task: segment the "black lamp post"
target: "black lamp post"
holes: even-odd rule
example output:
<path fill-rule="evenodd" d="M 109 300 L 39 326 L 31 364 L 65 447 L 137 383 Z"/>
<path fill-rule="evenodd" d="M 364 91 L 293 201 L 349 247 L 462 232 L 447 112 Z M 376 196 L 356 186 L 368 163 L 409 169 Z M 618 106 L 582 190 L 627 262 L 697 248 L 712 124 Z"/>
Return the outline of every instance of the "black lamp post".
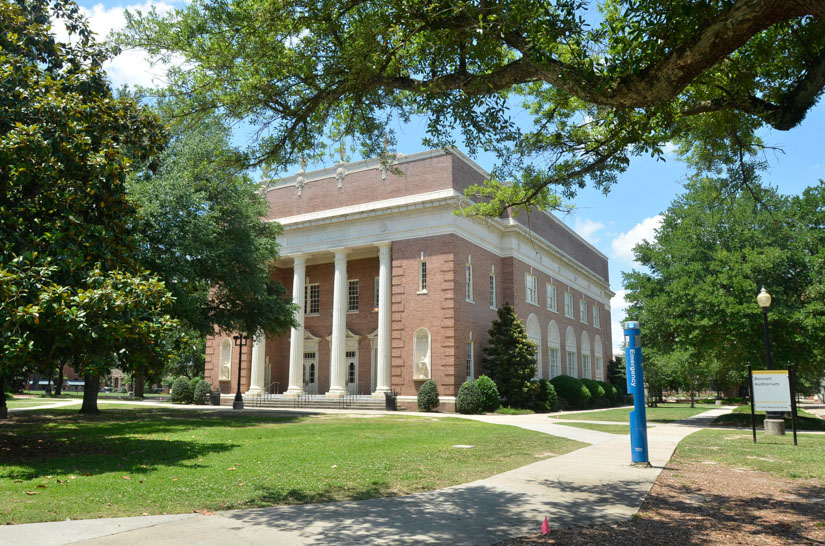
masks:
<path fill-rule="evenodd" d="M 244 404 L 241 392 L 241 375 L 242 357 L 243 347 L 248 343 L 248 336 L 244 335 L 235 335 L 233 337 L 235 346 L 239 348 L 237 389 L 233 404 L 233 409 L 244 409 Z"/>
<path fill-rule="evenodd" d="M 765 350 L 765 357 L 767 369 L 772 370 L 771 346 L 769 333 L 768 320 L 768 310 L 772 301 L 771 296 L 763 286 L 760 293 L 757 297 L 757 301 L 762 310 L 763 315 Z M 784 420 L 780 412 L 766 412 L 765 425 L 766 434 L 779 435 L 784 435 L 785 431 Z"/>

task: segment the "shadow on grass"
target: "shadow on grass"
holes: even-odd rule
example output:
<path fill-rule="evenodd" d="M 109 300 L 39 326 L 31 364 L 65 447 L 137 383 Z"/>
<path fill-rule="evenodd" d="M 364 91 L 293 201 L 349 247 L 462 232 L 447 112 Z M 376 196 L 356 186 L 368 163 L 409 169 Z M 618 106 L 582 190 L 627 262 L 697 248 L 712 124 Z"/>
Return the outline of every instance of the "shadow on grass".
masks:
<path fill-rule="evenodd" d="M 136 474 L 148 473 L 160 466 L 192 465 L 191 461 L 208 454 L 229 451 L 238 445 L 230 442 L 211 442 L 156 438 L 152 437 L 212 427 L 231 428 L 255 427 L 264 424 L 284 424 L 298 421 L 302 415 L 266 414 L 252 414 L 240 415 L 227 411 L 185 411 L 159 408 L 108 410 L 96 415 L 80 415 L 76 409 L 57 408 L 18 415 L 0 431 L 0 460 L 7 465 L 15 465 L 21 468 L 5 475 L 9 478 L 27 480 L 50 474 L 99 474 L 114 471 L 126 471 Z"/>
<path fill-rule="evenodd" d="M 718 426 L 751 427 L 751 417 L 750 413 L 730 413 L 716 418 L 712 423 L 713 426 Z M 798 416 L 796 420 L 797 430 L 810 431 L 825 431 L 825 420 L 815 417 Z M 755 414 L 757 428 L 764 428 L 765 414 Z M 792 431 L 792 422 L 790 418 L 785 418 L 786 432 Z"/>

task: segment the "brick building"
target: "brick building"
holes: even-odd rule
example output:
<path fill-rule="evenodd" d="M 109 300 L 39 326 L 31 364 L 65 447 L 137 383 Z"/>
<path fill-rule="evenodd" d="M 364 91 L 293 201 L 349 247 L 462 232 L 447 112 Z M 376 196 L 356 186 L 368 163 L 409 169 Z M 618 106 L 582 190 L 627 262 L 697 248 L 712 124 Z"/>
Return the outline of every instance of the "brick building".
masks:
<path fill-rule="evenodd" d="M 296 317 L 302 326 L 283 336 L 254 339 L 242 354 L 241 390 L 245 395 L 274 394 L 290 397 L 315 393 L 332 399 L 350 394 L 380 397 L 389 390 L 397 392 L 399 405 L 414 407 L 419 386 L 430 377 L 438 384 L 442 409 L 453 410 L 456 391 L 467 378 L 480 376 L 482 352 L 496 308 L 509 301 L 524 322 L 529 336 L 539 346 L 538 377 L 550 378 L 560 374 L 603 379 L 611 352 L 608 259 L 550 213 L 536 212 L 528 216 L 506 216 L 485 222 L 458 217 L 452 212 L 464 202 L 463 191 L 489 175 L 461 152 L 439 150 L 398 157 L 390 169 L 371 159 L 295 175 L 270 184 L 266 191 L 271 219 L 282 224 L 281 253 L 274 275 L 303 307 Z M 238 349 L 229 335 L 217 335 L 207 340 L 206 379 L 229 399 L 236 390 L 238 377 Z"/>

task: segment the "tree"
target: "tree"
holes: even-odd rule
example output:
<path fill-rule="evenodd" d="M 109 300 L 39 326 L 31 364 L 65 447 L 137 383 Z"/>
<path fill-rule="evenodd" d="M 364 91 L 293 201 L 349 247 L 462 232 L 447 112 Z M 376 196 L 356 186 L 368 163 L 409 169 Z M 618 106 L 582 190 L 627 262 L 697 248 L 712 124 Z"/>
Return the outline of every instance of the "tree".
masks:
<path fill-rule="evenodd" d="M 645 268 L 625 275 L 624 282 L 630 304 L 627 315 L 644 323 L 645 348 L 658 366 L 673 360 L 686 364 L 676 376 L 686 386 L 691 366 L 703 368 L 699 375 L 723 383 L 742 378 L 746 363 L 762 364 L 764 352 L 761 311 L 756 302 L 756 296 L 763 285 L 775 296 L 769 315 L 775 365 L 797 363 L 800 375 L 812 379 L 821 377 L 825 368 L 823 357 L 825 333 L 822 328 L 825 312 L 821 298 L 823 231 L 824 183 L 808 190 L 800 198 L 790 199 L 769 188 L 752 184 L 753 193 L 726 194 L 723 185 L 712 179 L 700 178 L 688 183 L 686 193 L 675 200 L 666 213 L 653 242 L 644 241 L 634 249 L 637 261 Z"/>
<path fill-rule="evenodd" d="M 0 2 L 0 49 L 4 58 L 0 74 L 0 291 L 0 376 L 13 376 L 33 367 L 49 370 L 68 356 L 91 382 L 99 381 L 102 363 L 131 340 L 146 341 L 145 336 L 130 337 L 136 328 L 148 334 L 159 311 L 159 303 L 169 296 L 163 287 L 137 267 L 132 258 L 136 246 L 129 226 L 135 210 L 126 198 L 124 184 L 131 158 L 142 162 L 159 150 L 166 135 L 156 116 L 128 99 L 114 98 L 101 65 L 112 52 L 95 43 L 75 4 L 67 0 Z M 76 44 L 58 43 L 50 32 L 51 17 L 64 21 Z M 109 305 L 122 299 L 129 300 L 129 313 L 112 313 Z"/>
<path fill-rule="evenodd" d="M 487 343 L 483 350 L 482 366 L 486 373 L 496 384 L 499 394 L 513 407 L 526 407 L 532 403 L 536 388 L 534 380 L 537 373 L 536 355 L 537 347 L 528 338 L 523 324 L 509 303 L 505 303 L 497 312 L 497 319 L 493 321 Z"/>
<path fill-rule="evenodd" d="M 754 131 L 763 126 L 786 131 L 800 123 L 822 94 L 825 83 L 825 5 L 813 0 L 605 1 L 593 8 L 586 2 L 512 1 L 436 2 L 409 0 L 298 2 L 231 1 L 218 4 L 201 0 L 169 13 L 127 14 L 128 29 L 118 37 L 121 44 L 146 49 L 154 58 L 169 61 L 175 55 L 187 64 L 170 70 L 170 85 L 163 94 L 181 99 L 181 113 L 198 116 L 217 111 L 229 119 L 249 121 L 259 129 L 253 160 L 280 169 L 295 164 L 302 154 L 321 158 L 328 142 L 351 138 L 364 155 L 380 156 L 388 120 L 424 116 L 428 122 L 425 145 L 452 146 L 459 132 L 468 151 L 495 150 L 501 162 L 485 188 L 471 188 L 468 193 L 487 198 L 467 211 L 495 216 L 511 205 L 560 206 L 556 191 L 568 198 L 588 182 L 607 190 L 635 155 L 648 154 L 663 159 L 662 145 L 670 141 L 683 144 L 687 154 L 697 142 L 712 147 L 720 136 L 723 144 L 747 156 L 762 146 Z M 523 113 L 533 118 L 533 125 L 522 130 L 513 119 Z"/>
<path fill-rule="evenodd" d="M 622 356 L 616 356 L 607 363 L 607 382 L 616 387 L 621 394 L 625 393 L 627 389 L 626 371 Z"/>

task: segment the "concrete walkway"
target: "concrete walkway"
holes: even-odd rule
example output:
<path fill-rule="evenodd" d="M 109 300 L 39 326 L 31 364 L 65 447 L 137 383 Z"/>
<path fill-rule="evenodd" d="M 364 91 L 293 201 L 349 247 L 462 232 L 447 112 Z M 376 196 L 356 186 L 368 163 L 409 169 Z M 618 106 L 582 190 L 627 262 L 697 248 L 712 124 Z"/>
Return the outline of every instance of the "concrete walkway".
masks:
<path fill-rule="evenodd" d="M 650 488 L 682 438 L 708 424 L 717 416 L 731 411 L 732 407 L 721 407 L 675 424 L 657 425 L 649 430 L 649 452 L 652 468 L 637 468 L 630 465 L 629 437 L 559 425 L 545 415 L 505 416 L 496 415 L 465 417 L 486 422 L 511 425 L 588 442 L 593 444 L 576 451 L 477 481 L 431 492 L 392 498 L 219 512 L 210 515 L 192 514 L 56 522 L 0 527 L 0 544 L 38 545 L 43 544 L 131 544 L 141 542 L 154 544 L 366 544 L 490 544 L 509 538 L 540 532 L 541 523 L 546 515 L 554 528 L 625 520 L 636 513 Z"/>

